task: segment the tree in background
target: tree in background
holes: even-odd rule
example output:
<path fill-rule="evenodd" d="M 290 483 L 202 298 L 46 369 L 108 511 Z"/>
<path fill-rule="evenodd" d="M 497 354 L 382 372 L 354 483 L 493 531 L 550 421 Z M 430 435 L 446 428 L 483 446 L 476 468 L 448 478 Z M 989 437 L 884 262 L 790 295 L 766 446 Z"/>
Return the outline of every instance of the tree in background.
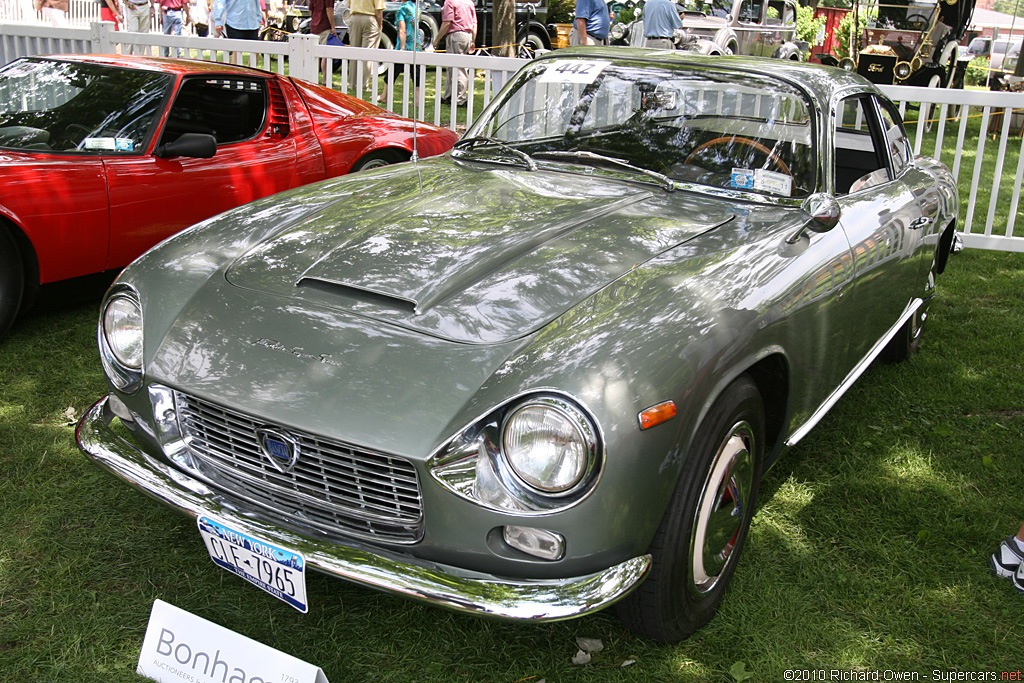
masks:
<path fill-rule="evenodd" d="M 797 31 L 796 36 L 797 40 L 805 42 L 809 45 L 814 45 L 818 43 L 818 36 L 824 30 L 826 23 L 825 17 L 814 17 L 815 9 L 808 5 L 799 5 L 797 15 Z"/>

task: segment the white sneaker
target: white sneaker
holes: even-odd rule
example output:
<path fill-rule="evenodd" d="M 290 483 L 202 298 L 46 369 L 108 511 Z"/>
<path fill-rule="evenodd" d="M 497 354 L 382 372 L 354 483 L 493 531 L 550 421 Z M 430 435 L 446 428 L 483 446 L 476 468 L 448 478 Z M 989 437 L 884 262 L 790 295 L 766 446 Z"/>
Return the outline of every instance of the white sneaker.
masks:
<path fill-rule="evenodd" d="M 1015 538 L 1011 536 L 1002 542 L 990 559 L 989 565 L 997 575 L 1003 578 L 1009 578 L 1013 579 L 1018 589 L 1024 591 L 1024 555 L 1017 544 Z"/>

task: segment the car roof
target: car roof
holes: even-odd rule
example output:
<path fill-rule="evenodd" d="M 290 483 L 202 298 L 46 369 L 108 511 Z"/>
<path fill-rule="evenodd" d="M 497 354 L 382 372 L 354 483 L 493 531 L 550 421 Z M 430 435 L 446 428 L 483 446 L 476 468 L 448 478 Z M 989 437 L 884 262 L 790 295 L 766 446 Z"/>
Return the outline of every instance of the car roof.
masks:
<path fill-rule="evenodd" d="M 648 61 L 654 64 L 684 66 L 695 69 L 735 70 L 783 80 L 795 85 L 823 105 L 831 100 L 839 92 L 853 87 L 879 92 L 876 87 L 863 77 L 840 68 L 810 63 L 760 57 L 738 56 L 707 56 L 676 50 L 672 51 L 614 46 L 616 47 L 601 47 L 565 48 L 546 55 L 542 59 L 557 59 L 567 57 L 587 57 L 623 61 Z"/>
<path fill-rule="evenodd" d="M 188 59 L 161 58 L 135 55 L 93 55 L 71 55 L 58 54 L 35 57 L 35 58 L 96 64 L 161 72 L 177 75 L 204 74 L 221 74 L 270 76 L 271 73 L 257 69 L 222 63 Z"/>

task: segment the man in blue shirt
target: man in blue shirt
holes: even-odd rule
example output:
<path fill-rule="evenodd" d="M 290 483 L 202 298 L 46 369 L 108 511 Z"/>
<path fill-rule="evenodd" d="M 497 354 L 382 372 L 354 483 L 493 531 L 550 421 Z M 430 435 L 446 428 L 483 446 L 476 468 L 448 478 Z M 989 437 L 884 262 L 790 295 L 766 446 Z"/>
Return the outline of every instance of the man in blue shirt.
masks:
<path fill-rule="evenodd" d="M 575 10 L 576 16 L 576 26 L 579 37 L 579 45 L 602 45 L 606 43 L 610 25 L 609 10 L 604 0 L 576 0 Z"/>
<path fill-rule="evenodd" d="M 211 23 L 215 26 L 217 37 L 226 34 L 228 38 L 259 40 L 259 29 L 262 23 L 262 9 L 259 0 L 215 0 L 213 7 L 213 15 Z"/>
<path fill-rule="evenodd" d="M 674 49 L 674 31 L 682 26 L 676 5 L 672 0 L 648 0 L 643 7 L 643 17 L 646 41 L 645 46 L 650 48 L 669 49 Z"/>

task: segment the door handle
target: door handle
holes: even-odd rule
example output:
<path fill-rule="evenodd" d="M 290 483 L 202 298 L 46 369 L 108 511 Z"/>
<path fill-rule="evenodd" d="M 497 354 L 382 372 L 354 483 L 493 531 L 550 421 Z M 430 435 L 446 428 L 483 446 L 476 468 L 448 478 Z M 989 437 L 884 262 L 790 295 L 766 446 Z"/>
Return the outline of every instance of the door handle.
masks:
<path fill-rule="evenodd" d="M 909 229 L 919 229 L 925 227 L 929 225 L 933 222 L 933 218 L 926 216 L 922 216 L 912 221 L 909 225 Z"/>

